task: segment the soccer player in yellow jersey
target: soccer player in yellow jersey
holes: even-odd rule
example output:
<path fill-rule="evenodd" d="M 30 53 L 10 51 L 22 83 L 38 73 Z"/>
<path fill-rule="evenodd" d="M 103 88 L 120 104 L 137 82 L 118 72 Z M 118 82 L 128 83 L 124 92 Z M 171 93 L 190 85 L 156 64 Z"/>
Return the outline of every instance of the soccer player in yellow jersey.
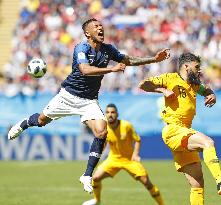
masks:
<path fill-rule="evenodd" d="M 158 205 L 164 205 L 163 201 L 158 188 L 152 184 L 145 169 L 141 163 L 139 154 L 140 148 L 140 137 L 136 133 L 132 125 L 128 122 L 124 120 L 118 120 L 118 114 L 117 107 L 113 104 L 109 104 L 106 108 L 106 116 L 108 123 L 108 128 L 107 126 L 108 133 L 107 138 L 107 142 L 110 146 L 110 152 L 107 158 L 104 162 L 99 165 L 96 171 L 93 176 L 93 185 L 94 199 L 84 202 L 83 205 L 91 205 L 100 204 L 101 198 L 101 181 L 105 178 L 110 177 L 114 177 L 121 169 L 125 170 L 134 178 L 142 183 L 150 193 Z"/>
<path fill-rule="evenodd" d="M 218 194 L 221 195 L 221 174 L 219 162 L 214 145 L 214 141 L 209 137 L 191 128 L 192 121 L 196 113 L 196 96 L 199 94 L 205 97 L 205 106 L 210 107 L 216 103 L 216 97 L 211 89 L 201 84 L 200 77 L 201 71 L 200 67 L 201 61 L 200 57 L 190 53 L 184 53 L 179 58 L 179 73 L 169 73 L 143 80 L 139 86 L 142 89 L 147 92 L 156 92 L 163 93 L 165 98 L 165 108 L 162 112 L 162 117 L 166 124 L 162 132 L 162 136 L 165 143 L 173 153 L 176 169 L 184 174 L 191 186 L 190 199 L 191 205 L 204 205 L 204 180 L 199 155 L 199 151 L 203 151 L 203 158 L 212 175 L 216 181 L 217 185 Z"/>

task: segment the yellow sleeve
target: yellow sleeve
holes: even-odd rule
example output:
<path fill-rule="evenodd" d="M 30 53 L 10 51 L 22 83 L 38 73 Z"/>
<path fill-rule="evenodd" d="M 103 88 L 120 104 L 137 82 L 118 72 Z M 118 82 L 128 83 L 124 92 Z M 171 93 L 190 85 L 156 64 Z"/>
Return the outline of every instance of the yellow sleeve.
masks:
<path fill-rule="evenodd" d="M 159 86 L 162 87 L 167 88 L 168 78 L 168 74 L 166 73 L 167 74 L 163 74 L 161 75 L 148 78 L 148 80 L 152 82 L 155 86 Z"/>
<path fill-rule="evenodd" d="M 106 142 L 110 142 L 110 139 L 108 134 L 107 133 Z"/>
<path fill-rule="evenodd" d="M 134 141 L 140 142 L 139 141 L 141 140 L 140 137 L 136 132 L 134 128 L 131 124 L 128 124 L 128 128 L 130 129 L 131 135 Z"/>

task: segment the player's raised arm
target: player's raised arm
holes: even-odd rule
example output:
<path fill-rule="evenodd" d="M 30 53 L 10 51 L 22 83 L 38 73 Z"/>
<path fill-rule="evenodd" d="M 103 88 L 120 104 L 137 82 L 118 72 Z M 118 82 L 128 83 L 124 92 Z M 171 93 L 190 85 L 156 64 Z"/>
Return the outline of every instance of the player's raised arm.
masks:
<path fill-rule="evenodd" d="M 171 49 L 164 49 L 158 52 L 157 53 L 154 57 L 137 57 L 125 55 L 124 60 L 123 58 L 122 63 L 126 64 L 128 66 L 136 66 L 148 64 L 160 62 L 164 60 L 169 58 L 170 57 L 170 53 L 169 50 Z"/>
<path fill-rule="evenodd" d="M 115 72 L 124 71 L 126 66 L 125 64 L 121 63 L 119 63 L 112 67 L 106 68 L 100 68 L 93 66 L 89 66 L 91 65 L 84 63 L 86 64 L 80 64 L 79 67 L 80 70 L 83 75 L 94 76 L 99 75 L 103 75 L 108 73 Z"/>

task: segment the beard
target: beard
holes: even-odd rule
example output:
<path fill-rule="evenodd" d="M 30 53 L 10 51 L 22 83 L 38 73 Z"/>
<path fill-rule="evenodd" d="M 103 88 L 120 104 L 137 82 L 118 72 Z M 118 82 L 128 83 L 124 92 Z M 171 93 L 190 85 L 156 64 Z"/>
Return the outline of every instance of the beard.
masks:
<path fill-rule="evenodd" d="M 92 36 L 92 40 L 95 42 L 99 42 L 99 40 L 94 36 Z"/>
<path fill-rule="evenodd" d="M 114 121 L 112 117 L 110 117 L 106 119 L 109 121 L 107 122 L 111 124 L 115 122 Z"/>
<path fill-rule="evenodd" d="M 188 82 L 195 85 L 200 85 L 201 83 L 200 77 L 191 70 L 190 70 L 187 75 Z"/>
<path fill-rule="evenodd" d="M 109 124 L 114 124 L 115 123 L 117 119 L 115 117 L 115 119 L 111 117 L 110 117 L 108 118 L 107 119 Z"/>

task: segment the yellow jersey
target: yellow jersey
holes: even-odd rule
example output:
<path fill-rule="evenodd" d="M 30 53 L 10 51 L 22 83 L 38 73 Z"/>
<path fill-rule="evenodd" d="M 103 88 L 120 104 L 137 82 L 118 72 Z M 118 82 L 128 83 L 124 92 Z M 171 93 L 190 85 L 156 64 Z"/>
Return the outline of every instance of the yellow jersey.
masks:
<path fill-rule="evenodd" d="M 181 125 L 187 127 L 191 127 L 192 121 L 196 113 L 196 99 L 197 91 L 199 90 L 199 86 L 189 84 L 181 78 L 181 76 L 177 73 L 166 73 L 159 76 L 149 78 L 149 79 L 154 85 L 163 87 L 174 92 L 177 97 L 174 99 L 169 99 L 165 97 L 165 109 L 163 109 L 162 113 L 162 117 L 165 122 L 169 124 L 176 124 Z"/>
<path fill-rule="evenodd" d="M 107 132 L 108 130 L 107 139 L 108 144 L 109 142 L 110 148 L 110 152 L 108 156 L 108 157 L 113 158 L 125 158 L 130 160 L 132 156 L 134 147 L 133 145 L 135 141 L 140 141 L 140 138 L 135 131 L 132 125 L 128 122 L 124 120 L 119 120 L 119 124 L 117 128 L 115 129 L 113 129 L 109 126 L 107 126 Z"/>

